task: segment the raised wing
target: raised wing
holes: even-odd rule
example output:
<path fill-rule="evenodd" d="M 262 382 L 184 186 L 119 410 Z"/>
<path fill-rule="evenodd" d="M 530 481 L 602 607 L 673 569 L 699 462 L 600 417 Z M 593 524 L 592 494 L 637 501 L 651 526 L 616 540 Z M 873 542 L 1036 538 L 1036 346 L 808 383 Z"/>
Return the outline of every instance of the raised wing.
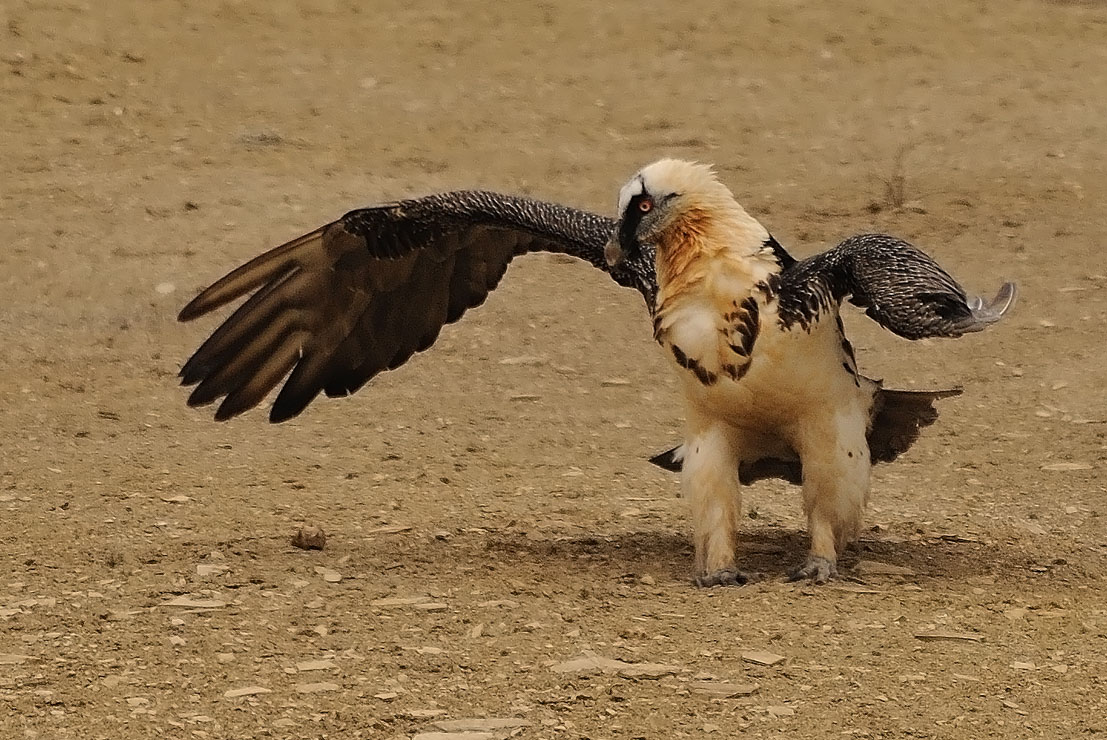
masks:
<path fill-rule="evenodd" d="M 180 372 L 183 385 L 196 385 L 187 402 L 196 407 L 224 397 L 214 417 L 222 421 L 256 406 L 288 375 L 271 409 L 269 421 L 280 422 L 298 414 L 323 390 L 329 397 L 351 394 L 381 371 L 396 368 L 434 342 L 443 326 L 460 318 L 466 310 L 482 303 L 516 255 L 536 251 L 558 252 L 580 258 L 610 273 L 618 284 L 636 288 L 651 302 L 654 289 L 652 264 L 627 263 L 614 270 L 607 267 L 602 250 L 615 225 L 611 219 L 559 205 L 487 192 L 459 191 L 351 211 L 342 218 L 252 259 L 203 291 L 180 312 L 179 321 L 189 321 L 253 293 L 192 355 Z"/>
<path fill-rule="evenodd" d="M 1014 303 L 1017 288 L 1013 282 L 1004 283 L 992 301 L 967 295 L 963 288 L 931 258 L 905 241 L 885 235 L 867 234 L 850 237 L 833 249 L 796 263 L 781 273 L 778 288 L 781 318 L 786 324 L 797 323 L 806 326 L 830 306 L 848 297 L 852 303 L 866 309 L 866 314 L 885 328 L 905 338 L 951 337 L 982 330 L 1001 319 Z"/>

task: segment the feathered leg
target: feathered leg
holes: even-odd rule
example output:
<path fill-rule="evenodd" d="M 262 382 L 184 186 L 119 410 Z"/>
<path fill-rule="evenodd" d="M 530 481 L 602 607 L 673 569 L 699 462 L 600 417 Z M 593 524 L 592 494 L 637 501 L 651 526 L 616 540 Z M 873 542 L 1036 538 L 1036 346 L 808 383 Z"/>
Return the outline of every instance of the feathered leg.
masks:
<path fill-rule="evenodd" d="M 737 457 L 729 430 L 717 423 L 707 422 L 701 425 L 692 424 L 685 448 L 687 452 L 682 471 L 683 496 L 689 501 L 694 534 L 695 556 L 695 583 L 701 587 L 744 584 L 748 578 L 736 566 L 736 545 L 740 500 L 740 486 L 735 462 Z"/>
<path fill-rule="evenodd" d="M 791 573 L 791 580 L 811 579 L 820 584 L 837 575 L 837 555 L 859 535 L 864 507 L 869 492 L 871 463 L 866 434 L 866 415 L 859 410 L 843 410 L 821 421 L 806 424 L 801 453 L 803 472 L 803 498 L 811 543 L 807 562 Z"/>

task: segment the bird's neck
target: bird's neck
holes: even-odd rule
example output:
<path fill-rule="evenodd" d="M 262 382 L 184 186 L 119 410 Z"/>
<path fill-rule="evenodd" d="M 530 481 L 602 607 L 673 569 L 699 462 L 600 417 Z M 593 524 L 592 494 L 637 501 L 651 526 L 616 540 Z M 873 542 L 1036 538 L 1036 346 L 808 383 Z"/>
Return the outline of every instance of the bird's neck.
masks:
<path fill-rule="evenodd" d="M 659 300 L 666 294 L 680 293 L 708 279 L 720 271 L 746 273 L 756 282 L 763 280 L 769 273 L 779 270 L 779 264 L 765 255 L 764 244 L 768 236 L 767 230 L 736 203 L 714 205 L 710 208 L 692 208 L 672 223 L 659 240 L 656 255 L 657 280 L 660 291 Z"/>

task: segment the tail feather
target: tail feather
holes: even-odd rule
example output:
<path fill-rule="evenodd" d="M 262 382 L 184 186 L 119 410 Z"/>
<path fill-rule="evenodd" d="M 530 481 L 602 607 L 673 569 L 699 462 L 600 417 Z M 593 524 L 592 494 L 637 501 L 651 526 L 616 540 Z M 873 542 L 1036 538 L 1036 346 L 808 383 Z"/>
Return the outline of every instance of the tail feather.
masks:
<path fill-rule="evenodd" d="M 759 480 L 776 478 L 798 485 L 802 484 L 802 468 L 798 459 L 786 459 L 769 457 L 753 461 L 742 461 L 739 466 L 739 480 L 744 485 L 749 485 Z M 681 472 L 685 453 L 682 444 L 650 457 L 649 462 L 671 472 Z"/>
<path fill-rule="evenodd" d="M 963 391 L 959 388 L 930 391 L 910 391 L 879 388 L 874 397 L 873 413 L 868 438 L 872 462 L 890 462 L 907 450 L 918 439 L 921 429 L 932 424 L 938 418 L 938 410 L 933 403 L 941 399 L 960 395 Z"/>
<path fill-rule="evenodd" d="M 648 461 L 653 464 L 665 470 L 672 472 L 679 472 L 682 470 L 684 455 L 684 445 L 679 445 L 650 457 Z"/>
<path fill-rule="evenodd" d="M 939 413 L 934 404 L 937 400 L 961 395 L 961 388 L 923 391 L 891 390 L 877 387 L 874 398 L 870 430 L 868 436 L 872 463 L 891 462 L 911 447 L 920 435 L 921 429 L 934 423 Z M 759 480 L 775 478 L 799 485 L 802 481 L 802 466 L 798 459 L 763 458 L 756 461 L 743 461 L 739 467 L 739 477 L 744 486 Z M 681 445 L 652 456 L 648 461 L 670 472 L 679 472 L 682 468 L 685 448 Z"/>

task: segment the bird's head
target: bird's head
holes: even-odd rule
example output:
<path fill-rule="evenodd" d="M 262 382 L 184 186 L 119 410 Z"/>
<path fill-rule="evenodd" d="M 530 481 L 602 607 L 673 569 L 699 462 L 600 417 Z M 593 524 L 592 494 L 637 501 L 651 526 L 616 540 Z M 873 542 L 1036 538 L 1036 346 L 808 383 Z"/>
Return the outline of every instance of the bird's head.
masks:
<path fill-rule="evenodd" d="M 621 188 L 618 204 L 618 223 L 615 231 L 605 248 L 605 258 L 610 266 L 615 267 L 625 260 L 638 259 L 644 247 L 659 247 L 663 235 L 672 227 L 694 213 L 703 214 L 738 206 L 728 188 L 717 180 L 713 171 L 706 165 L 674 159 L 663 159 L 641 169 Z"/>

